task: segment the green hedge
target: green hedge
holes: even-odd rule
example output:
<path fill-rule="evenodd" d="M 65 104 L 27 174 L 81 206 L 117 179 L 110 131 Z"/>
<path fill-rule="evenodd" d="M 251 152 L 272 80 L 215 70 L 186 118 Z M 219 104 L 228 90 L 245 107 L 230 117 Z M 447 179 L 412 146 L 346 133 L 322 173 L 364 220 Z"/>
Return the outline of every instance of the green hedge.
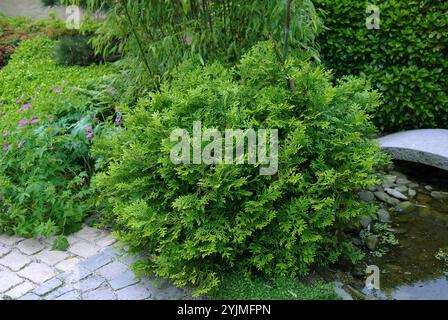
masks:
<path fill-rule="evenodd" d="M 375 123 L 384 131 L 430 127 L 448 127 L 448 2 L 443 0 L 419 1 L 412 0 L 402 1 L 394 0 L 368 1 L 377 5 L 380 10 L 380 30 L 370 30 L 366 29 L 366 19 L 369 15 L 366 11 L 368 2 L 356 0 L 315 0 L 315 6 L 325 11 L 325 26 L 329 29 L 320 38 L 322 58 L 326 65 L 334 70 L 336 76 L 351 74 L 365 74 L 383 95 L 384 104 L 375 115 Z"/>

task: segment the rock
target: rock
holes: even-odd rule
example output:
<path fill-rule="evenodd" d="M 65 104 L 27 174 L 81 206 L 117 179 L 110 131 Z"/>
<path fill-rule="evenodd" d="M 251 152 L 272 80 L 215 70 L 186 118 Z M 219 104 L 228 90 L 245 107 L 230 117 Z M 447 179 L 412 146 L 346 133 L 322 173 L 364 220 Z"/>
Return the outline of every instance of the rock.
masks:
<path fill-rule="evenodd" d="M 394 184 L 397 179 L 397 176 L 393 175 L 387 175 L 383 177 L 383 182 L 385 183 Z"/>
<path fill-rule="evenodd" d="M 433 199 L 430 195 L 423 193 L 418 193 L 416 197 L 416 200 L 421 203 L 426 204 L 430 203 L 434 200 Z"/>
<path fill-rule="evenodd" d="M 391 221 L 389 212 L 384 209 L 380 209 L 378 212 L 378 218 L 380 222 L 387 223 Z"/>
<path fill-rule="evenodd" d="M 411 189 L 409 189 L 408 192 L 408 196 L 411 198 L 415 197 L 417 193 L 416 192 L 415 190 Z"/>
<path fill-rule="evenodd" d="M 375 235 L 370 235 L 365 239 L 365 243 L 368 248 L 372 251 L 375 250 L 375 249 L 377 245 L 379 240 L 377 236 Z"/>
<path fill-rule="evenodd" d="M 414 189 L 419 187 L 419 184 L 417 183 L 411 182 L 413 183 L 408 184 L 408 187 Z"/>
<path fill-rule="evenodd" d="M 399 203 L 395 208 L 396 211 L 402 213 L 408 213 L 412 211 L 415 207 L 415 206 L 412 202 L 408 201 L 404 201 L 404 202 Z"/>
<path fill-rule="evenodd" d="M 334 290 L 338 296 L 342 298 L 344 300 L 353 300 L 352 296 L 343 288 L 343 284 L 339 282 L 335 281 L 334 283 L 333 281 L 334 289 Z"/>
<path fill-rule="evenodd" d="M 448 200 L 448 192 L 434 191 L 432 191 L 431 194 L 432 197 L 439 200 Z"/>
<path fill-rule="evenodd" d="M 397 178 L 406 179 L 407 179 L 407 176 L 404 174 L 400 172 L 393 170 L 392 170 L 388 173 L 391 175 L 393 175 L 397 177 Z"/>
<path fill-rule="evenodd" d="M 372 192 L 377 191 L 377 187 L 375 186 L 371 186 L 367 188 L 369 189 L 368 190 Z"/>
<path fill-rule="evenodd" d="M 428 191 L 432 191 L 433 189 L 433 187 L 429 185 L 426 185 L 424 188 Z"/>
<path fill-rule="evenodd" d="M 376 191 L 378 192 L 374 192 L 374 194 L 379 200 L 388 204 L 392 206 L 395 206 L 399 204 L 400 202 L 400 201 L 396 199 L 391 197 L 384 192 Z"/>
<path fill-rule="evenodd" d="M 406 185 L 411 183 L 412 182 L 405 178 L 398 178 L 396 182 L 397 185 Z"/>
<path fill-rule="evenodd" d="M 408 191 L 408 187 L 404 185 L 400 186 L 397 187 L 393 189 L 395 189 L 395 190 L 401 193 L 406 193 L 404 192 Z"/>
<path fill-rule="evenodd" d="M 389 198 L 390 198 L 385 192 L 377 191 L 378 192 L 374 192 L 374 194 L 380 201 L 388 203 L 387 202 Z"/>
<path fill-rule="evenodd" d="M 397 199 L 404 200 L 408 200 L 408 197 L 407 197 L 400 192 L 394 189 L 389 188 L 385 188 L 386 193 L 387 193 Z"/>
<path fill-rule="evenodd" d="M 368 191 L 364 191 L 359 194 L 359 196 L 360 200 L 366 202 L 372 202 L 375 198 L 373 192 Z"/>
<path fill-rule="evenodd" d="M 371 224 L 372 220 L 373 219 L 369 216 L 365 215 L 361 217 L 360 218 L 360 224 L 365 228 L 366 228 Z"/>
<path fill-rule="evenodd" d="M 431 215 L 431 211 L 429 207 L 425 206 L 419 206 L 417 212 L 419 217 L 424 218 L 426 218 L 430 216 Z"/>

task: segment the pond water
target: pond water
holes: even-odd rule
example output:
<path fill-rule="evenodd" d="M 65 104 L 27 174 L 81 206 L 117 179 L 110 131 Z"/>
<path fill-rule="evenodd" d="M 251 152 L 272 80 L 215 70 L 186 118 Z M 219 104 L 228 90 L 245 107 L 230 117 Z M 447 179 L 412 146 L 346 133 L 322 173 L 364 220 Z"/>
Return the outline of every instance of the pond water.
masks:
<path fill-rule="evenodd" d="M 372 258 L 371 263 L 377 265 L 381 271 L 380 280 L 381 292 L 376 294 L 379 298 L 394 299 L 448 299 L 448 264 L 438 260 L 435 255 L 443 247 L 448 254 L 448 201 L 434 199 L 425 187 L 429 185 L 439 191 L 448 191 L 448 172 L 424 166 L 401 162 L 397 165 L 397 170 L 407 175 L 409 179 L 418 183 L 417 195 L 413 202 L 417 205 L 413 210 L 407 213 L 398 213 L 392 214 L 392 226 L 397 233 L 396 237 L 399 241 L 399 245 L 392 248 L 389 253 L 380 258 Z M 363 289 L 366 294 L 367 289 Z"/>

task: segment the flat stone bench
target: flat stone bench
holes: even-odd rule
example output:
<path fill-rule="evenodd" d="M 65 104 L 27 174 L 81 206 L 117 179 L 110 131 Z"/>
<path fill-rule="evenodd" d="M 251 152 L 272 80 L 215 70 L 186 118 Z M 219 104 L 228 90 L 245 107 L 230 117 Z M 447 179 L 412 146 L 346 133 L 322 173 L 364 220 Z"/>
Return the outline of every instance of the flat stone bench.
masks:
<path fill-rule="evenodd" d="M 415 162 L 439 168 L 448 171 L 448 130 L 444 129 L 419 129 L 408 131 L 400 132 L 388 135 L 378 139 L 381 144 L 382 149 L 393 157 L 394 159 Z"/>

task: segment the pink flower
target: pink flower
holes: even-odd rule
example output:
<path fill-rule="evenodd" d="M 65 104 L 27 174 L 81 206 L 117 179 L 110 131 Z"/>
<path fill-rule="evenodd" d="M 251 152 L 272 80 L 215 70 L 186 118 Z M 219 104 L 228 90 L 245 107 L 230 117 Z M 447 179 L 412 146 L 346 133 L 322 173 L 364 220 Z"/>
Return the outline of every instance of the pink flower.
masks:
<path fill-rule="evenodd" d="M 97 121 L 98 120 L 96 116 L 95 115 L 92 119 L 93 121 Z"/>
<path fill-rule="evenodd" d="M 4 103 L 2 102 L 0 102 L 0 107 L 4 105 Z"/>
<path fill-rule="evenodd" d="M 120 123 L 121 122 L 121 118 L 117 117 L 116 119 L 115 117 L 115 123 Z"/>
<path fill-rule="evenodd" d="M 18 148 L 22 148 L 24 143 L 25 142 L 20 141 L 17 146 Z"/>
<path fill-rule="evenodd" d="M 9 148 L 9 144 L 8 143 L 4 143 L 3 148 L 4 150 L 8 150 Z"/>
<path fill-rule="evenodd" d="M 19 104 L 23 101 L 21 100 L 17 100 L 16 103 Z"/>
<path fill-rule="evenodd" d="M 8 131 L 4 131 L 3 134 L 4 138 L 5 137 L 9 135 L 9 132 Z"/>
<path fill-rule="evenodd" d="M 25 106 L 24 104 L 22 108 L 25 109 L 29 109 L 30 107 L 30 105 L 29 104 L 25 104 Z"/>
<path fill-rule="evenodd" d="M 19 121 L 19 125 L 22 127 L 28 124 L 28 120 L 26 119 L 21 120 Z"/>
<path fill-rule="evenodd" d="M 93 126 L 88 126 L 86 129 L 86 131 L 91 132 L 93 128 L 91 127 Z"/>
<path fill-rule="evenodd" d="M 56 93 L 61 93 L 62 92 L 62 88 L 61 87 L 57 87 L 55 90 Z"/>
<path fill-rule="evenodd" d="M 31 120 L 31 124 L 35 124 L 39 122 L 39 120 L 34 118 L 34 119 Z"/>
<path fill-rule="evenodd" d="M 90 139 L 93 135 L 92 131 L 91 133 L 90 131 L 86 136 L 87 139 Z"/>
<path fill-rule="evenodd" d="M 67 80 L 65 80 L 61 81 L 65 84 L 67 83 Z"/>

